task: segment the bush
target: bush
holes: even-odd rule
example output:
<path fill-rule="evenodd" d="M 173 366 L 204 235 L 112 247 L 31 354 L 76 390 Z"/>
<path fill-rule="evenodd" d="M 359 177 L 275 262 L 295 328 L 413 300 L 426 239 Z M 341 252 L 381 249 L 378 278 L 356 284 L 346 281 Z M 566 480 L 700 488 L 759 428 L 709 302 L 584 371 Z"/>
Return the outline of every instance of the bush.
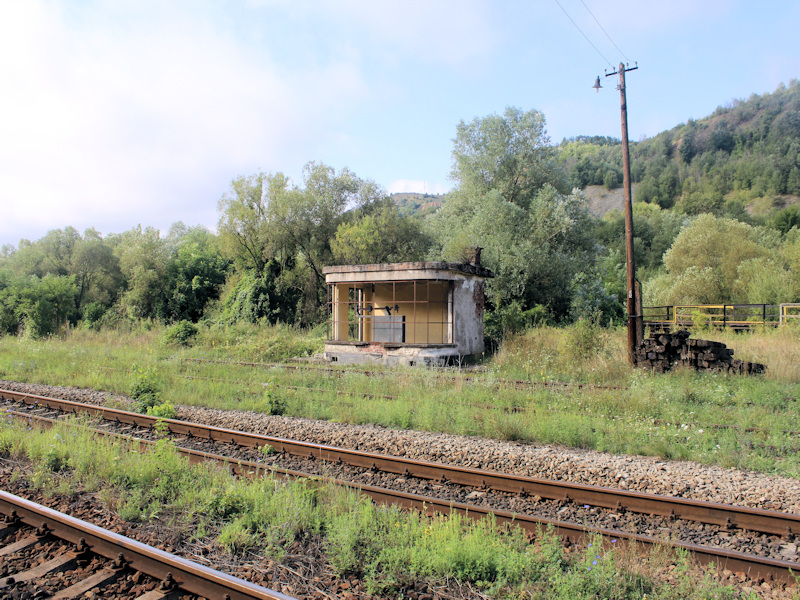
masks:
<path fill-rule="evenodd" d="M 519 300 L 514 300 L 510 302 L 486 311 L 485 322 L 485 335 L 490 339 L 499 341 L 509 335 L 523 331 L 539 325 L 547 324 L 551 321 L 549 311 L 545 306 L 538 304 L 532 308 L 524 310 Z"/>
<path fill-rule="evenodd" d="M 95 329 L 99 328 L 100 323 L 107 310 L 106 306 L 99 302 L 91 302 L 84 307 L 83 312 L 83 318 L 84 322 L 87 327 Z"/>
<path fill-rule="evenodd" d="M 146 414 L 162 419 L 175 419 L 177 416 L 177 412 L 173 405 L 168 402 L 163 402 L 165 403 L 151 406 L 146 409 Z"/>
<path fill-rule="evenodd" d="M 274 379 L 270 379 L 265 385 L 264 398 L 266 410 L 268 414 L 278 416 L 285 414 L 287 407 L 286 400 L 284 394 L 278 391 L 275 387 Z"/>
<path fill-rule="evenodd" d="M 133 379 L 129 391 L 129 395 L 135 400 L 137 400 L 136 408 L 138 412 L 145 413 L 151 408 L 160 404 L 160 384 L 153 369 L 149 367 L 145 369 L 134 364 L 132 368 Z"/>
<path fill-rule="evenodd" d="M 191 346 L 198 332 L 198 327 L 189 321 L 182 320 L 167 328 L 164 333 L 162 339 L 165 344 L 176 344 L 182 346 Z"/>

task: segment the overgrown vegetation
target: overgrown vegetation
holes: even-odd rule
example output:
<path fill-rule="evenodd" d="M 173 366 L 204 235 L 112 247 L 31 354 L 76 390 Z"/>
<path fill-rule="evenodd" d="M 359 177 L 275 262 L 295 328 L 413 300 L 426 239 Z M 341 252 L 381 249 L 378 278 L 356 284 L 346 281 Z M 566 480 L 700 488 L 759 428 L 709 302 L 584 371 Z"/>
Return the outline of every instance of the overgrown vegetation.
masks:
<path fill-rule="evenodd" d="M 483 263 L 497 275 L 487 283 L 487 330 L 493 341 L 541 322 L 562 324 L 589 318 L 619 324 L 625 292 L 623 216 L 615 210 L 600 218 L 591 217 L 581 189 L 593 184 L 613 188 L 622 182 L 620 141 L 603 137 L 578 137 L 552 146 L 540 111 L 507 107 L 504 112 L 457 123 L 453 149 L 453 191 L 443 197 L 394 200 L 374 182 L 320 163 L 308 162 L 298 184 L 279 172 L 236 177 L 219 203 L 218 234 L 176 222 L 166 235 L 151 227 L 136 227 L 123 233 L 102 235 L 91 228 L 82 234 L 70 227 L 51 231 L 38 241 L 20 240 L 18 247 L 5 246 L 0 254 L 0 333 L 44 337 L 72 328 L 126 327 L 145 319 L 174 325 L 168 343 L 191 344 L 191 325 L 202 320 L 218 324 L 267 322 L 311 327 L 325 320 L 324 268 L 329 265 L 424 260 L 465 261 L 468 248 L 483 247 Z M 772 93 L 732 102 L 705 119 L 682 124 L 653 138 L 632 143 L 632 179 L 636 185 L 635 248 L 646 304 L 794 302 L 800 300 L 800 83 L 793 81 Z"/>
<path fill-rule="evenodd" d="M 161 345 L 164 330 L 156 325 L 129 332 L 75 330 L 65 340 L 0 339 L 0 376 L 13 380 L 97 388 L 138 397 L 133 408 L 167 417 L 171 408 L 187 403 L 214 408 L 248 410 L 277 415 L 308 417 L 355 424 L 372 423 L 392 427 L 565 445 L 572 447 L 676 458 L 794 476 L 800 475 L 800 437 L 789 432 L 800 431 L 796 388 L 800 378 L 800 347 L 797 329 L 788 328 L 743 334 L 702 331 L 699 336 L 719 340 L 735 349 L 737 358 L 768 364 L 766 376 L 752 377 L 693 373 L 685 369 L 659 376 L 631 369 L 625 358 L 626 331 L 603 326 L 595 320 L 582 320 L 568 327 L 541 326 L 507 337 L 494 356 L 467 380 L 457 371 L 373 367 L 368 374 L 357 369 L 285 369 L 271 365 L 296 356 L 306 356 L 322 349 L 322 333 L 266 325 L 200 326 L 193 347 Z M 508 379 L 529 382 L 528 388 L 504 384 Z M 564 382 L 591 384 L 587 387 L 563 386 Z M 742 429 L 717 429 L 714 425 L 733 425 Z M 623 388 L 591 388 L 592 384 Z"/>
<path fill-rule="evenodd" d="M 405 513 L 394 507 L 378 507 L 354 493 L 316 484 L 278 482 L 272 479 L 236 480 L 224 469 L 207 464 L 191 466 L 163 439 L 148 453 L 131 452 L 121 442 L 95 438 L 85 430 L 62 423 L 44 432 L 7 419 L 0 423 L 0 451 L 5 459 L 33 461 L 28 474 L 16 473 L 47 494 L 94 492 L 126 521 L 148 522 L 160 521 L 208 540 L 230 554 L 266 556 L 279 561 L 292 543 L 308 541 L 325 549 L 325 558 L 336 574 L 361 576 L 371 592 L 393 596 L 406 585 L 446 578 L 469 584 L 495 597 L 548 599 L 601 597 L 627 599 L 654 597 L 666 599 L 737 598 L 737 592 L 698 575 L 685 554 L 661 550 L 643 558 L 614 548 L 604 550 L 595 538 L 578 552 L 566 552 L 551 531 L 544 531 L 532 542 L 516 529 L 502 530 L 489 520 L 476 523 L 456 516 L 426 517 L 418 513 Z M 671 581 L 665 584 L 658 575 L 669 572 Z"/>

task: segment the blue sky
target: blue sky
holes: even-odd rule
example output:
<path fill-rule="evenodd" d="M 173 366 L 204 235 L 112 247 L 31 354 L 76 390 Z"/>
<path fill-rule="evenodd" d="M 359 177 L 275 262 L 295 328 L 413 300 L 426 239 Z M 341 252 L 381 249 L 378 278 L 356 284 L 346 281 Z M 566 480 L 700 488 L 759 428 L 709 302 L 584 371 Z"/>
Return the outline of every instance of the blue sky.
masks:
<path fill-rule="evenodd" d="M 502 112 L 507 105 L 543 111 L 552 142 L 576 135 L 620 135 L 617 78 L 602 78 L 603 71 L 627 59 L 640 67 L 628 75 L 629 134 L 632 140 L 649 137 L 692 118 L 702 118 L 732 100 L 770 92 L 800 76 L 800 54 L 797 50 L 800 4 L 792 1 L 678 0 L 558 0 L 596 47 L 592 48 L 554 0 L 340 0 L 158 1 L 0 0 L 0 245 L 37 239 L 55 227 L 96 228 L 104 234 L 124 231 L 140 223 L 166 230 L 174 221 L 216 227 L 218 202 L 234 177 L 262 171 L 287 173 L 298 184 L 304 163 L 315 160 L 378 182 L 389 191 L 443 192 L 450 188 L 451 148 L 457 122 Z M 598 94 L 590 87 L 599 74 L 605 87 Z M 588 12 L 588 7 L 619 49 L 615 48 Z"/>

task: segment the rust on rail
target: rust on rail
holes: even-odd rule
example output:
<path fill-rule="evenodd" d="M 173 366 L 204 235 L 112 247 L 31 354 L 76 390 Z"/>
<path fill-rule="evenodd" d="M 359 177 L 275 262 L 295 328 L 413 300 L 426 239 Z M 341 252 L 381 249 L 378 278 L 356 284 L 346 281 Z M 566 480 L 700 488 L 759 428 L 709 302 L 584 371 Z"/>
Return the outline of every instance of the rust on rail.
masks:
<path fill-rule="evenodd" d="M 602 535 L 604 546 L 610 547 L 614 544 L 627 547 L 650 548 L 665 544 L 688 551 L 702 564 L 716 564 L 719 568 L 747 574 L 751 578 L 765 578 L 793 584 L 795 580 L 794 572 L 798 569 L 798 563 L 754 556 L 740 552 L 663 539 L 617 530 L 594 528 L 570 522 L 452 501 L 336 479 L 185 448 L 175 448 L 193 464 L 211 461 L 225 464 L 233 475 L 245 477 L 260 477 L 267 473 L 283 478 L 302 479 L 348 488 L 367 495 L 376 503 L 397 505 L 407 509 L 414 509 L 429 515 L 458 513 L 475 520 L 491 518 L 498 524 L 519 527 L 534 536 L 540 534 L 543 528 L 548 527 L 561 537 L 573 543 L 583 543 L 593 535 Z M 154 442 L 112 432 L 94 430 L 101 434 L 122 439 L 146 447 L 155 446 Z M 46 426 L 52 426 L 56 420 L 33 415 Z M 30 417 L 24 413 L 13 414 L 22 418 Z"/>

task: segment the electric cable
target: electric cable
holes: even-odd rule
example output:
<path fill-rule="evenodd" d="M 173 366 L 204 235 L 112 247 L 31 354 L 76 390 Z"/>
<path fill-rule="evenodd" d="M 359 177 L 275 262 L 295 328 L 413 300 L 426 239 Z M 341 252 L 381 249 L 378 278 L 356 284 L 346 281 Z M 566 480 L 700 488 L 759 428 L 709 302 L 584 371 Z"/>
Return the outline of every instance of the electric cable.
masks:
<path fill-rule="evenodd" d="M 591 41 L 588 37 L 567 12 L 558 0 L 554 0 L 559 7 L 576 28 L 591 46 L 612 69 L 614 69 L 614 65 L 605 57 Z"/>
<path fill-rule="evenodd" d="M 618 46 L 616 44 L 600 23 L 598 20 L 583 0 L 580 0 L 583 5 L 609 40 L 612 44 L 628 63 L 631 62 Z"/>

